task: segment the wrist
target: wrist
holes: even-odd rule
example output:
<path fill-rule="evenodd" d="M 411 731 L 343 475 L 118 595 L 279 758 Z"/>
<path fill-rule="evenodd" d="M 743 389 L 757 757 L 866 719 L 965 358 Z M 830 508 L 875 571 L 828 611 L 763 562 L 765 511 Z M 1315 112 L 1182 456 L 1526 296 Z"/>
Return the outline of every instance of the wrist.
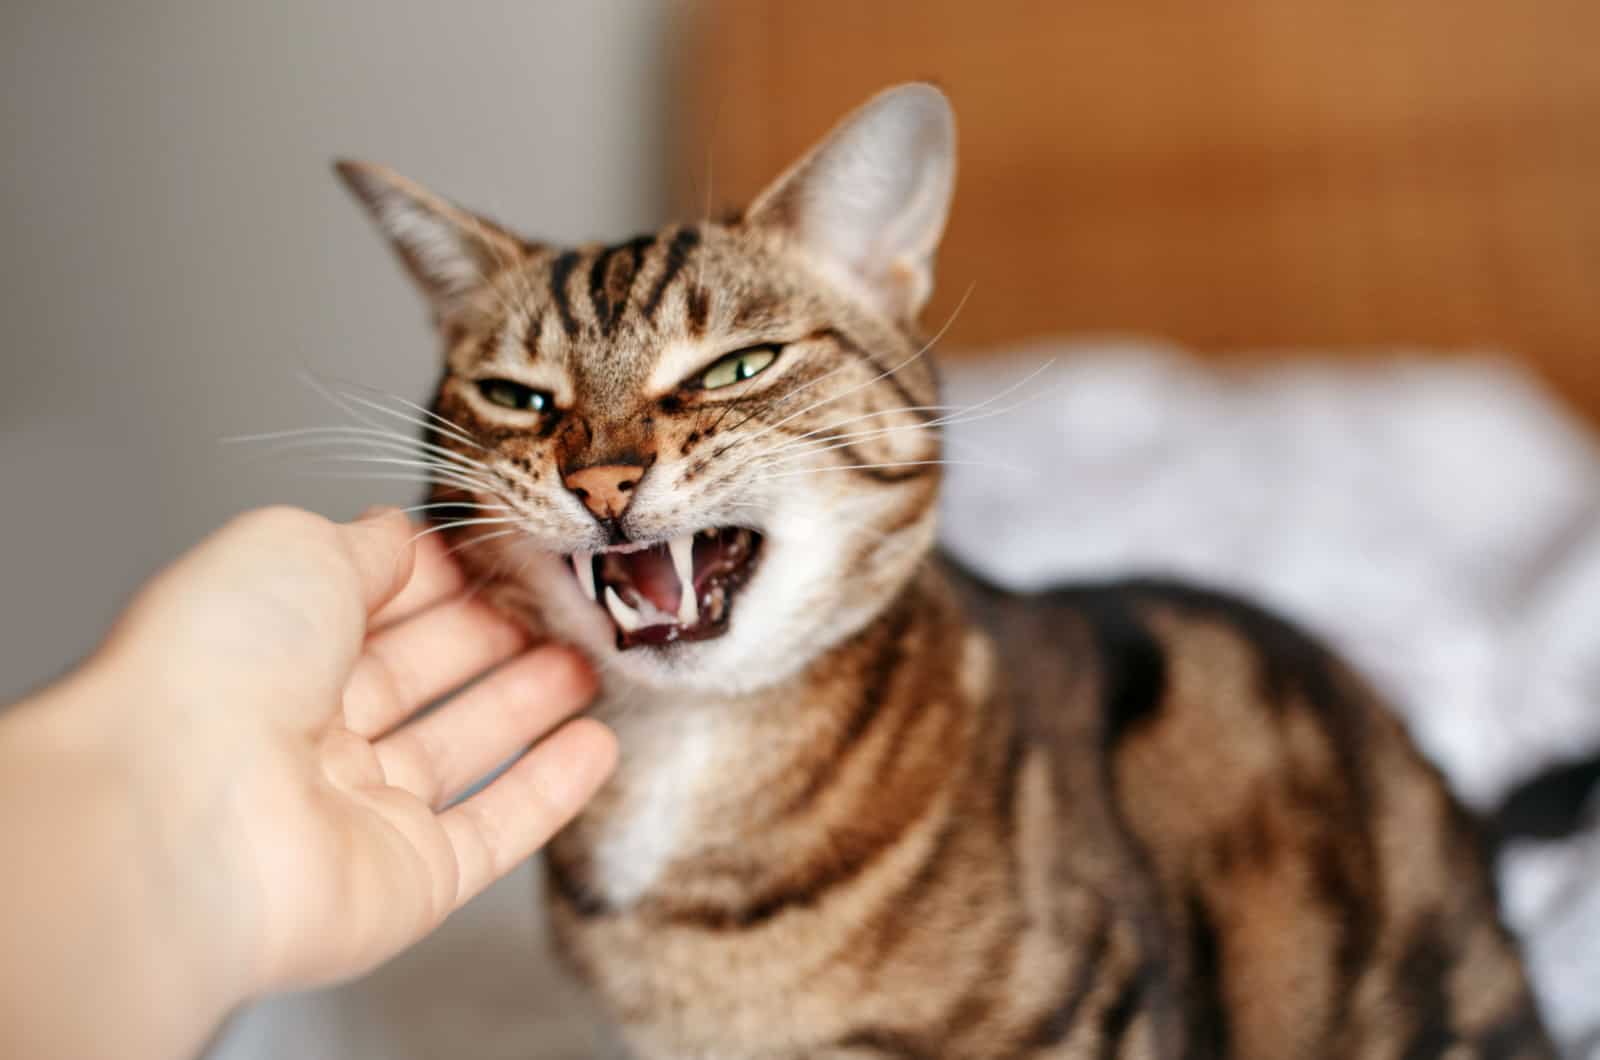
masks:
<path fill-rule="evenodd" d="M 103 653 L 66 679 L 0 718 L 0 834 L 20 850 L 19 871 L 6 886 L 19 906 L 7 910 L 17 921 L 16 951 L 38 954 L 21 996 L 38 1001 L 42 1055 L 56 1055 L 50 1044 L 120 1031 L 129 1037 L 104 1055 L 178 1055 L 197 1049 L 209 1032 L 248 992 L 216 881 L 204 861 L 201 816 L 176 786 L 159 778 L 170 771 L 139 736 L 147 692 L 134 673 Z M 103 1011 L 85 1022 L 81 1003 L 86 997 Z M 102 1055 L 100 1048 L 69 1050 L 76 1055 Z M 53 1018 L 51 1006 L 71 1010 Z"/>

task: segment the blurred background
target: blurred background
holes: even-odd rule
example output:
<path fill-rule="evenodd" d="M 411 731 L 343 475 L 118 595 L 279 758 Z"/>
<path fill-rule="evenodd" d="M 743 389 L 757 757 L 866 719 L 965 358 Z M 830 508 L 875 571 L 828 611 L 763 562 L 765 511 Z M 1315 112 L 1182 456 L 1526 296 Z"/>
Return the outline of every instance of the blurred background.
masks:
<path fill-rule="evenodd" d="M 0 182 L 0 317 L 5 323 L 0 459 L 5 511 L 0 702 L 48 679 L 92 646 L 129 592 L 154 569 L 239 509 L 284 500 L 344 518 L 375 502 L 410 503 L 418 485 L 311 477 L 308 465 L 222 444 L 223 437 L 344 421 L 300 375 L 307 370 L 426 402 L 438 365 L 421 300 L 327 167 L 339 156 L 378 160 L 531 236 L 558 241 L 614 238 L 743 202 L 847 110 L 890 82 L 930 78 L 948 90 L 960 118 L 960 179 L 928 331 L 950 326 L 940 349 L 957 403 L 991 403 L 954 432 L 953 445 L 1028 458 L 1030 479 L 952 467 L 946 543 L 1010 583 L 1153 569 L 1221 582 L 1268 600 L 1329 637 L 1378 679 L 1463 796 L 1482 808 L 1541 767 L 1600 748 L 1600 61 L 1600 6 L 1589 0 L 1211 0 L 984 0 L 545 0 L 541 2 L 9 0 L 0 10 L 0 121 L 8 151 Z M 253 1009 L 218 1044 L 216 1056 L 597 1056 L 608 1047 L 571 987 L 547 966 L 524 872 L 409 955 L 360 984 Z M 1510 912 L 1571 1055 L 1600 1054 L 1600 944 L 1600 842 L 1593 833 L 1503 863 Z"/>
<path fill-rule="evenodd" d="M 929 77 L 949 91 L 960 117 L 961 169 L 932 324 L 947 317 L 970 283 L 977 287 L 949 333 L 952 347 L 987 347 L 1038 334 L 1111 330 L 1167 337 L 1213 355 L 1319 350 L 1372 353 L 1401 348 L 1513 350 L 1591 417 L 1600 417 L 1600 194 L 1599 6 L 1585 0 L 1417 0 L 1410 2 L 1303 0 L 996 2 L 716 2 L 688 43 L 684 137 L 709 159 L 707 166 L 679 165 L 674 175 L 694 178 L 714 164 L 716 192 L 740 202 L 846 109 L 888 82 Z"/>
<path fill-rule="evenodd" d="M 125 597 L 150 572 L 236 511 L 278 499 L 346 517 L 377 501 L 413 503 L 417 486 L 313 478 L 218 442 L 226 436 L 342 421 L 340 413 L 297 377 L 304 368 L 426 401 L 440 364 L 424 306 L 372 227 L 330 171 L 336 157 L 377 159 L 520 228 L 568 241 L 642 231 L 667 216 L 672 121 L 669 56 L 681 10 L 651 2 L 436 3 L 382 0 L 278 2 L 11 0 L 0 6 L 0 120 L 7 162 L 0 174 L 0 319 L 5 320 L 5 385 L 0 387 L 0 467 L 7 521 L 0 573 L 7 605 L 0 645 L 0 700 L 50 676 L 91 646 Z"/>

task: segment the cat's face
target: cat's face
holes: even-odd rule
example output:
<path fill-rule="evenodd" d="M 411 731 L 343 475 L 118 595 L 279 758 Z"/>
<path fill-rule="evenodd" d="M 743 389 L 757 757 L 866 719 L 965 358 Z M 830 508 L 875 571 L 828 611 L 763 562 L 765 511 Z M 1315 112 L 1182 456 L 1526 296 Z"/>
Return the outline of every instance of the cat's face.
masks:
<path fill-rule="evenodd" d="M 779 180 L 737 222 L 678 226 L 619 245 L 563 249 L 527 243 L 382 169 L 346 164 L 340 170 L 383 226 L 431 300 L 446 346 L 446 368 L 433 409 L 445 422 L 426 439 L 446 465 L 434 499 L 463 502 L 457 539 L 464 564 L 497 582 L 497 599 L 595 656 L 606 670 L 650 686 L 736 693 L 779 681 L 866 622 L 892 598 L 931 545 L 939 456 L 934 372 L 910 325 L 931 287 L 931 261 L 951 188 L 953 131 L 944 97 L 923 85 L 878 96 Z"/>

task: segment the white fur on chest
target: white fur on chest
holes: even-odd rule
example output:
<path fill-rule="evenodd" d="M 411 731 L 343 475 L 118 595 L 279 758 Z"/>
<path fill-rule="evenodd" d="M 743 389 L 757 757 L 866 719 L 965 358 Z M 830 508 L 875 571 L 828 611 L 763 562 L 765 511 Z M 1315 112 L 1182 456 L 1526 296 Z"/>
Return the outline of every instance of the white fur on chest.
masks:
<path fill-rule="evenodd" d="M 651 891 L 670 865 L 694 842 L 699 807 L 727 737 L 725 724 L 719 724 L 714 711 L 701 706 L 682 709 L 653 703 L 647 712 L 631 713 L 614 720 L 622 752 L 614 790 L 602 820 L 596 823 L 592 849 L 595 883 L 610 904 L 624 908 Z"/>

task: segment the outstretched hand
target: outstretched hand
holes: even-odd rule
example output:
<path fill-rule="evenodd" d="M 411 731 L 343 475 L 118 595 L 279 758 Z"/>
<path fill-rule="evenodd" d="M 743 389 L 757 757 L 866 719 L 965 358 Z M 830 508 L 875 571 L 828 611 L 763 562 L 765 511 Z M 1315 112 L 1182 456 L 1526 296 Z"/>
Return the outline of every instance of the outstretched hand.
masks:
<path fill-rule="evenodd" d="M 461 577 L 433 536 L 414 540 L 415 529 L 400 513 L 378 513 L 344 526 L 293 509 L 268 509 L 236 519 L 151 582 L 136 598 L 95 660 L 60 685 L 21 705 L 2 736 L 66 763 L 92 759 L 85 784 L 103 787 L 116 817 L 139 837 L 115 885 L 139 899 L 151 932 L 184 966 L 151 972 L 200 993 L 216 991 L 225 1005 L 273 990 L 324 983 L 364 971 L 410 944 L 541 845 L 583 805 L 612 769 L 617 751 L 610 731 L 591 719 L 568 720 L 593 694 L 593 676 L 579 655 L 552 644 L 530 650 L 521 631 L 461 591 Z M 537 739 L 502 774 L 463 801 L 460 794 Z M 425 715 L 420 708 L 465 685 L 466 689 Z M 46 848 L 64 837 L 33 835 Z"/>

